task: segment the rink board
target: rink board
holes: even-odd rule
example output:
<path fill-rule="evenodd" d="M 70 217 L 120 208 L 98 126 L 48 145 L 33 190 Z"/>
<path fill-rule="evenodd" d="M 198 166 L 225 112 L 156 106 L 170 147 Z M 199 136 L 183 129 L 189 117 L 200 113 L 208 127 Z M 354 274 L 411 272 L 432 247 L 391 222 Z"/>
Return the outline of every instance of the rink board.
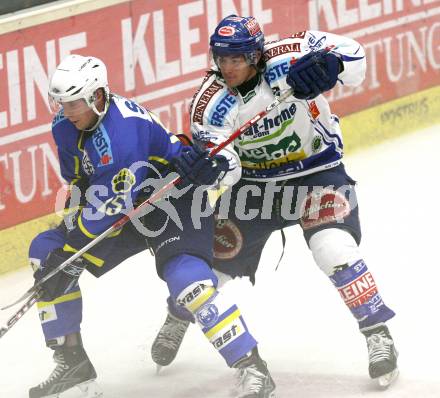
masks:
<path fill-rule="evenodd" d="M 365 82 L 355 89 L 339 86 L 328 95 L 333 111 L 342 118 L 346 153 L 370 146 L 382 140 L 438 122 L 440 111 L 439 97 L 440 73 L 440 1 L 420 2 L 385 2 L 350 4 L 350 9 L 345 1 L 312 2 L 307 0 L 292 1 L 235 0 L 175 1 L 80 0 L 56 3 L 48 7 L 38 7 L 23 14 L 14 14 L 0 20 L 0 180 L 0 273 L 25 265 L 28 245 L 35 234 L 46 229 L 49 222 L 53 223 L 54 202 L 62 184 L 53 141 L 50 134 L 51 116 L 47 109 L 45 91 L 50 73 L 62 57 L 70 52 L 98 56 L 107 63 L 112 90 L 141 102 L 157 113 L 165 125 L 173 132 L 188 131 L 188 106 L 205 70 L 210 66 L 207 48 L 210 32 L 222 16 L 233 13 L 256 16 L 269 41 L 309 28 L 334 32 L 355 38 L 363 44 L 367 52 L 368 68 Z"/>

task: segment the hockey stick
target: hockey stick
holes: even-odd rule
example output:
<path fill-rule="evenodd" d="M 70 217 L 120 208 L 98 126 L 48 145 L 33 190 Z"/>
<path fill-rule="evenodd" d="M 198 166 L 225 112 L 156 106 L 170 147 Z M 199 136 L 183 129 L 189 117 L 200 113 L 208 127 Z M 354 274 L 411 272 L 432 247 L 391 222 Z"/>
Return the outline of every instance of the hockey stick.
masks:
<path fill-rule="evenodd" d="M 116 230 L 123 226 L 134 217 L 140 215 L 141 211 L 148 205 L 152 204 L 162 197 L 162 195 L 180 182 L 181 178 L 177 177 L 165 185 L 150 197 L 113 224 L 110 227 L 65 261 L 55 268 L 44 277 L 36 283 L 29 289 L 17 300 L 1 309 L 4 310 L 9 308 L 28 298 L 30 298 L 9 320 L 6 328 L 0 328 L 0 336 L 1 338 L 3 329 L 9 330 L 18 320 L 37 300 L 38 296 L 38 292 L 44 282 L 63 269 L 68 265 L 108 236 Z M 262 111 L 249 120 L 233 133 L 224 141 L 217 146 L 213 148 L 209 155 L 212 157 L 237 138 L 252 125 L 267 115 L 268 113 L 293 94 L 293 89 L 289 89 L 279 96 Z M 9 325 L 10 321 L 13 324 Z"/>
<path fill-rule="evenodd" d="M 4 336 L 19 320 L 37 301 L 39 297 L 39 292 L 35 292 L 29 299 L 13 316 L 9 318 L 6 324 L 6 326 L 0 328 L 0 338 Z"/>

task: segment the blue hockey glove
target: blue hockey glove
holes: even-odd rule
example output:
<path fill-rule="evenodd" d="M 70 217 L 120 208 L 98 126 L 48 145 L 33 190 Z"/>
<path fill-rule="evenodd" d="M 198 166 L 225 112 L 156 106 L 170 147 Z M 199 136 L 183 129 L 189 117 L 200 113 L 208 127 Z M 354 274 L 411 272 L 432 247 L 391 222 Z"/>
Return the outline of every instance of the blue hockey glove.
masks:
<path fill-rule="evenodd" d="M 47 301 L 52 301 L 68 292 L 77 285 L 78 279 L 87 264 L 81 257 L 68 264 L 65 268 L 54 275 L 45 282 L 42 285 L 40 292 L 40 300 Z M 43 264 L 34 273 L 34 278 L 36 283 L 44 277 L 55 268 L 69 258 L 73 254 L 65 252 L 60 248 L 51 252 Z"/>
<path fill-rule="evenodd" d="M 182 153 L 180 157 L 176 157 L 171 160 L 172 165 L 181 178 L 183 184 L 206 185 L 213 185 L 222 173 L 226 173 L 229 169 L 229 162 L 223 155 L 208 156 L 210 152 L 196 145 L 194 145 L 186 151 Z"/>
<path fill-rule="evenodd" d="M 305 99 L 309 100 L 315 98 L 320 94 L 333 88 L 337 81 L 338 75 L 343 69 L 343 65 L 339 58 L 334 54 L 323 49 L 316 52 L 311 52 L 302 57 L 296 62 L 290 66 L 286 81 L 294 90 L 294 96 L 299 99 Z"/>

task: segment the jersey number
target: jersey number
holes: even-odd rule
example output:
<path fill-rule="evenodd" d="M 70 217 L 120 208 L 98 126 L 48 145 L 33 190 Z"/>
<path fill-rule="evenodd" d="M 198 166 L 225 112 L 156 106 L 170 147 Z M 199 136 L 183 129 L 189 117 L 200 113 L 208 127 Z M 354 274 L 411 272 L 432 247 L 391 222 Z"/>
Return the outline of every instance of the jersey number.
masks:
<path fill-rule="evenodd" d="M 109 216 L 112 216 L 117 214 L 120 213 L 123 208 L 125 202 L 126 196 L 125 194 L 119 194 L 114 197 L 110 198 L 100 207 L 98 211 L 104 213 Z"/>

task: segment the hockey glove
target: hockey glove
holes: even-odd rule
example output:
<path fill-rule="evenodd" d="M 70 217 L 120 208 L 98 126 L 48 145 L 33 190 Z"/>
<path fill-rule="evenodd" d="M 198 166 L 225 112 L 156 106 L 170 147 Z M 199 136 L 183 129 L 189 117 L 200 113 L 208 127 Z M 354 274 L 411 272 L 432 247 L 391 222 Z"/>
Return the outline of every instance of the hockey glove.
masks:
<path fill-rule="evenodd" d="M 339 58 L 334 54 L 323 49 L 316 52 L 311 52 L 302 57 L 296 62 L 290 66 L 286 81 L 294 90 L 294 96 L 299 99 L 303 99 L 310 100 L 316 97 L 320 94 L 333 88 L 337 81 L 338 75 L 343 69 L 343 65 Z"/>
<path fill-rule="evenodd" d="M 226 173 L 229 169 L 229 161 L 222 155 L 209 156 L 209 151 L 202 148 L 196 145 L 183 152 L 180 157 L 176 157 L 171 160 L 172 165 L 181 178 L 183 184 L 206 185 L 211 185 L 215 183 L 222 173 Z"/>
<path fill-rule="evenodd" d="M 42 284 L 39 299 L 43 301 L 52 301 L 61 296 L 69 292 L 77 285 L 78 279 L 87 264 L 84 260 L 80 257 L 54 275 Z M 68 253 L 59 248 L 51 252 L 48 256 L 43 265 L 34 272 L 34 278 L 36 283 L 44 277 L 55 268 L 69 258 L 73 253 Z"/>

